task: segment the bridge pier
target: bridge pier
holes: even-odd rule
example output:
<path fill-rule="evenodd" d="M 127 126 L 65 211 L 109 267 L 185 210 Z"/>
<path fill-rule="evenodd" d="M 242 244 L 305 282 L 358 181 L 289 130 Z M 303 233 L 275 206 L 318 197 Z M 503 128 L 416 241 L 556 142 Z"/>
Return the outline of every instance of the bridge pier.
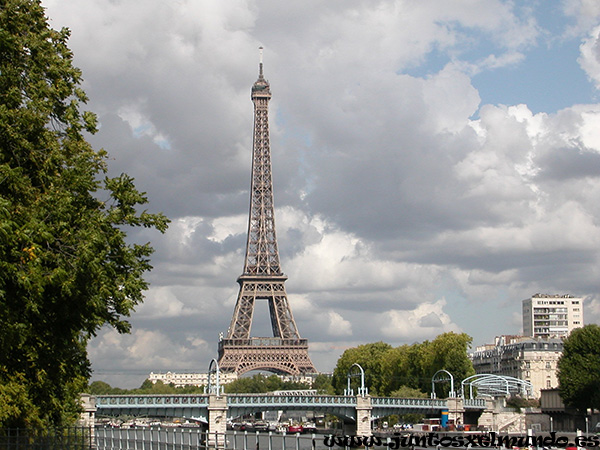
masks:
<path fill-rule="evenodd" d="M 464 415 L 465 411 L 464 404 L 464 399 L 460 397 L 447 398 L 448 412 L 448 420 L 453 420 L 455 425 L 464 425 Z"/>
<path fill-rule="evenodd" d="M 359 394 L 356 398 L 356 434 L 359 436 L 372 436 L 371 417 L 372 408 L 371 396 L 367 395 L 363 396 Z"/>
<path fill-rule="evenodd" d="M 225 448 L 225 438 L 227 419 L 227 409 L 228 411 L 227 397 L 223 395 L 210 394 L 208 404 L 208 434 L 207 443 L 210 448 Z"/>

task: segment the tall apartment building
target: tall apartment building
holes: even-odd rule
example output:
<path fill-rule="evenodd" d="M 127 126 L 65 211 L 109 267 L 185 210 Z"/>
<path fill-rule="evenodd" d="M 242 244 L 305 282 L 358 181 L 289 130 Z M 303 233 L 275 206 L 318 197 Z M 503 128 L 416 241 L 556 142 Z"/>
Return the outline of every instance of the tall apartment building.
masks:
<path fill-rule="evenodd" d="M 523 335 L 531 337 L 551 338 L 556 337 L 565 337 L 569 335 L 572 330 L 583 326 L 583 298 L 566 295 L 535 294 L 530 298 L 523 300 L 522 304 L 523 326 Z"/>

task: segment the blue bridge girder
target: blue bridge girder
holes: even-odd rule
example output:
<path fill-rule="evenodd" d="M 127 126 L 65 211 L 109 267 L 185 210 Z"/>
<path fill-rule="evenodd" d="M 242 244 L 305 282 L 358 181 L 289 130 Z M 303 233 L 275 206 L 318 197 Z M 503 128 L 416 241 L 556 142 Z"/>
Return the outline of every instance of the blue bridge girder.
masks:
<path fill-rule="evenodd" d="M 179 417 L 206 420 L 208 413 L 209 396 L 205 394 L 180 394 L 176 395 L 101 395 L 96 397 L 97 415 L 114 416 L 125 415 L 159 417 Z M 355 396 L 315 395 L 232 394 L 227 394 L 227 418 L 233 418 L 255 412 L 272 410 L 307 410 L 326 413 L 355 420 L 357 400 Z M 430 399 L 371 397 L 372 419 L 390 415 L 412 413 L 437 414 L 448 407 L 445 399 Z M 476 409 L 485 409 L 485 401 L 480 399 L 472 399 L 466 407 Z"/>

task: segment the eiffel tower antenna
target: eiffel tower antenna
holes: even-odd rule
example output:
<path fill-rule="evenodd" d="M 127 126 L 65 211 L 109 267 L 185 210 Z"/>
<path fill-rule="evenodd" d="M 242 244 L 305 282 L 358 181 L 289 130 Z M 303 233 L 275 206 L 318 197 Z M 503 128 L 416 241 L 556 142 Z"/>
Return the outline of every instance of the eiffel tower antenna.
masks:
<path fill-rule="evenodd" d="M 278 373 L 294 375 L 317 372 L 308 355 L 308 340 L 301 339 L 289 305 L 284 284 L 287 278 L 281 270 L 276 236 L 273 197 L 273 190 L 268 118 L 268 103 L 271 97 L 270 84 L 263 76 L 263 48 L 259 47 L 259 75 L 251 90 L 251 98 L 254 104 L 254 126 L 252 160 L 252 176 L 246 253 L 243 273 L 237 279 L 240 289 L 227 337 L 219 341 L 219 367 L 226 372 L 235 372 L 239 375 L 251 370 L 263 369 Z M 251 337 L 250 333 L 256 300 L 268 300 L 273 337 Z"/>

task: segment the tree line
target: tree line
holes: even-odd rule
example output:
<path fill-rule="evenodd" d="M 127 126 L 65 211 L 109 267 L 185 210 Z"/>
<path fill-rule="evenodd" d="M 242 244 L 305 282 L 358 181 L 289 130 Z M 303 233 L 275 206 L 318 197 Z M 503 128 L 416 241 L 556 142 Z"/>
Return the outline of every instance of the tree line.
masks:
<path fill-rule="evenodd" d="M 453 375 L 456 388 L 463 379 L 476 373 L 468 356 L 468 351 L 473 339 L 465 333 L 448 332 L 437 336 L 434 340 L 394 347 L 384 342 L 365 344 L 346 350 L 339 359 L 333 374 L 332 386 L 339 395 L 347 387 L 348 373 L 352 365 L 358 363 L 365 371 L 365 384 L 371 395 L 390 396 L 405 396 L 409 391 L 414 396 L 428 396 L 431 391 L 432 376 L 438 371 L 444 369 Z M 449 383 L 438 383 L 435 388 L 438 398 L 446 397 L 450 389 Z M 351 387 L 356 391 L 361 380 L 354 376 L 351 380 Z"/>
<path fill-rule="evenodd" d="M 275 375 L 256 374 L 246 377 L 241 377 L 230 383 L 224 385 L 224 389 L 225 393 L 264 393 L 282 390 L 297 390 L 314 389 L 323 394 L 333 394 L 330 377 L 326 375 L 322 374 L 317 375 L 311 384 L 294 381 L 285 381 Z M 166 384 L 159 380 L 155 382 L 146 379 L 139 388 L 129 389 L 125 389 L 114 387 L 103 381 L 94 381 L 89 385 L 88 392 L 93 395 L 117 395 L 140 394 L 203 394 L 205 386 L 176 386 L 172 383 Z"/>

